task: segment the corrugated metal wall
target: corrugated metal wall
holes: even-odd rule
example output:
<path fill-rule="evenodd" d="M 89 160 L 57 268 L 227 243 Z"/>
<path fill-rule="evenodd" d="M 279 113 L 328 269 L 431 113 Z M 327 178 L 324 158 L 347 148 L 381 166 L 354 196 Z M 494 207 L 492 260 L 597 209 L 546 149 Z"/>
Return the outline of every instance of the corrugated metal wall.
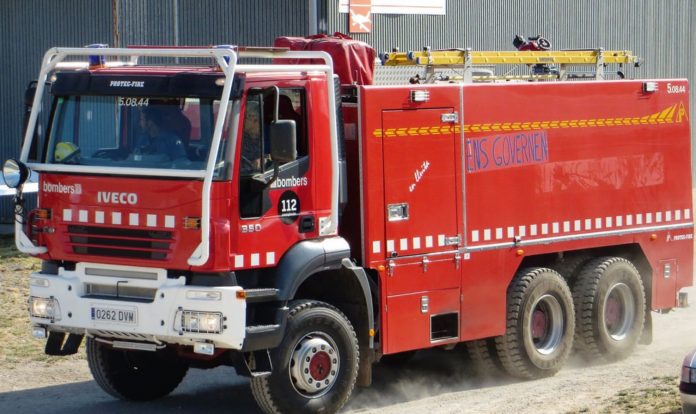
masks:
<path fill-rule="evenodd" d="M 106 43 L 118 46 L 133 44 L 169 44 L 192 45 L 228 44 L 269 45 L 277 35 L 306 35 L 310 26 L 310 6 L 318 5 L 319 30 L 347 32 L 347 14 L 339 13 L 337 0 L 0 0 L 0 56 L 3 66 L 0 86 L 0 160 L 19 155 L 23 94 L 26 84 L 37 75 L 43 53 L 51 46 L 79 46 L 91 43 Z M 447 14 L 443 16 L 393 15 L 373 15 L 373 33 L 353 36 L 372 44 L 379 51 L 386 51 L 397 45 L 402 50 L 419 49 L 426 45 L 434 48 L 465 47 L 510 50 L 513 34 L 531 35 L 540 33 L 552 41 L 554 48 L 603 47 L 607 49 L 629 49 L 645 59 L 641 69 L 625 71 L 631 77 L 685 77 L 696 81 L 695 51 L 696 33 L 690 25 L 696 22 L 696 3 L 692 0 L 535 0 L 447 0 Z M 11 221 L 11 206 L 8 200 L 0 200 L 0 223 Z M 692 104 L 691 117 L 696 113 Z"/>

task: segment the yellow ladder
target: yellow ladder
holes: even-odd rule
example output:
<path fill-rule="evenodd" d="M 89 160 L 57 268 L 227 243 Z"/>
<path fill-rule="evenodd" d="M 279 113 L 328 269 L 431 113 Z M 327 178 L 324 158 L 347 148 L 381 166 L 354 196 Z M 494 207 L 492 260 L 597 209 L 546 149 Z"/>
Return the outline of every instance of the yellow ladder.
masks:
<path fill-rule="evenodd" d="M 593 49 L 550 51 L 475 51 L 468 49 L 431 50 L 426 48 L 422 51 L 396 52 L 382 54 L 381 58 L 383 66 L 425 66 L 429 75 L 433 74 L 436 69 L 451 68 L 464 68 L 463 81 L 489 80 L 509 80 L 507 76 L 478 76 L 474 74 L 472 69 L 476 66 L 517 65 L 560 65 L 551 77 L 563 80 L 567 79 L 567 65 L 583 65 L 592 66 L 595 71 L 592 79 L 604 79 L 604 66 L 612 64 L 630 64 L 639 65 L 640 59 L 629 50 L 613 50 Z M 549 78 L 549 74 L 523 75 L 525 79 L 540 80 Z"/>

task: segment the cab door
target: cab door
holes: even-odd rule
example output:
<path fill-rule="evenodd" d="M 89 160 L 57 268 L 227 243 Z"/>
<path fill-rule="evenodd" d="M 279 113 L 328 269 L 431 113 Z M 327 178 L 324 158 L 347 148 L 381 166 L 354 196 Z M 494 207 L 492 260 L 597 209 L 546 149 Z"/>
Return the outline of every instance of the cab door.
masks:
<path fill-rule="evenodd" d="M 410 110 L 389 110 L 382 113 L 384 163 L 385 237 L 384 244 L 389 265 L 387 284 L 387 319 L 385 348 L 387 353 L 418 349 L 458 340 L 459 302 L 460 296 L 458 214 L 455 177 L 457 159 L 455 126 L 451 121 L 454 114 L 453 107 Z"/>

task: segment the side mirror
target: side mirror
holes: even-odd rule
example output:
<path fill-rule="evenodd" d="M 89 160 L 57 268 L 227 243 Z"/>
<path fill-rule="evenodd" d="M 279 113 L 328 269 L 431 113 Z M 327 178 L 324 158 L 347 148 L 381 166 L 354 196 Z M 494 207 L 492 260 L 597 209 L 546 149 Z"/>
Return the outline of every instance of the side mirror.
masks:
<path fill-rule="evenodd" d="M 30 111 L 33 104 L 37 88 L 37 81 L 35 80 L 29 83 L 25 91 L 24 98 L 24 102 L 25 108 L 27 108 L 29 112 Z"/>
<path fill-rule="evenodd" d="M 285 163 L 297 160 L 297 147 L 296 124 L 294 120 L 277 120 L 268 125 L 270 142 L 270 153 L 272 161 L 279 163 Z"/>
<path fill-rule="evenodd" d="M 19 161 L 14 159 L 9 159 L 4 163 L 2 172 L 4 181 L 6 185 L 10 188 L 17 188 L 22 185 L 26 181 L 29 176 L 29 169 L 26 165 Z"/>

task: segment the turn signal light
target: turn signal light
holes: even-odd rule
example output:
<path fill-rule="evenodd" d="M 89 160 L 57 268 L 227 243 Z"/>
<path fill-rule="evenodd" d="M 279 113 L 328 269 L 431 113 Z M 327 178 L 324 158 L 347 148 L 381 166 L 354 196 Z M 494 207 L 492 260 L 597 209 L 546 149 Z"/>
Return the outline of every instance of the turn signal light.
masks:
<path fill-rule="evenodd" d="M 37 219 L 51 219 L 52 217 L 52 210 L 47 208 L 40 208 L 34 210 L 34 214 Z"/>
<path fill-rule="evenodd" d="M 187 229 L 191 230 L 200 229 L 201 223 L 201 218 L 199 217 L 185 217 L 184 220 L 184 228 Z"/>

